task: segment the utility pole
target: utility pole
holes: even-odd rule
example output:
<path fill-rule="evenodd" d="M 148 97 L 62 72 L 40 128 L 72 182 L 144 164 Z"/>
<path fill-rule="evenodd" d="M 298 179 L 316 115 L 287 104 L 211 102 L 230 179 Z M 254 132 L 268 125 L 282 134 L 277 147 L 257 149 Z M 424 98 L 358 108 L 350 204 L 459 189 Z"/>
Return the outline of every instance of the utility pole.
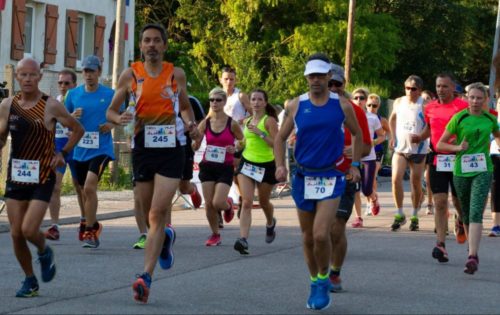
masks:
<path fill-rule="evenodd" d="M 113 55 L 112 89 L 116 89 L 119 77 L 123 70 L 124 56 L 124 28 L 126 4 L 125 0 L 117 0 L 117 6 L 115 28 L 115 33 Z M 115 159 L 111 166 L 111 180 L 114 184 L 118 182 L 119 173 L 120 149 L 120 143 L 123 142 L 123 129 L 120 125 L 118 128 L 114 128 L 113 132 Z"/>
<path fill-rule="evenodd" d="M 347 34 L 346 47 L 345 64 L 344 69 L 345 67 L 345 75 L 346 85 L 350 83 L 351 73 L 352 54 L 353 38 L 354 31 L 355 13 L 356 0 L 350 0 L 349 3 L 348 25 Z"/>
<path fill-rule="evenodd" d="M 495 89 L 496 75 L 500 75 L 496 73 L 493 63 L 491 63 L 490 70 L 489 88 L 490 96 L 490 107 L 495 108 L 495 104 L 492 102 L 496 99 L 494 97 L 495 95 Z M 493 61 L 498 52 L 499 45 L 500 27 L 500 0 L 499 1 L 497 9 L 497 15 L 496 28 L 494 41 L 493 48 L 492 61 Z"/>

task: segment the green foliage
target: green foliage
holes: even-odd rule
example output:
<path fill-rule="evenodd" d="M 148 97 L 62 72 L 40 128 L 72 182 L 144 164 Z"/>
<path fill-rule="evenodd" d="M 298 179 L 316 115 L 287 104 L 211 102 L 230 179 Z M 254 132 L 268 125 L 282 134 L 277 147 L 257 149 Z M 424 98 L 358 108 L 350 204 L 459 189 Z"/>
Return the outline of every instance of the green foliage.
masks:
<path fill-rule="evenodd" d="M 112 175 L 109 167 L 106 168 L 99 182 L 98 187 L 98 191 L 115 191 L 127 189 L 132 189 L 132 175 L 128 172 L 122 166 L 118 166 L 118 181 L 113 184 L 111 180 Z M 65 195 L 76 194 L 72 180 L 71 174 L 68 170 L 64 175 L 61 190 L 61 195 Z"/>

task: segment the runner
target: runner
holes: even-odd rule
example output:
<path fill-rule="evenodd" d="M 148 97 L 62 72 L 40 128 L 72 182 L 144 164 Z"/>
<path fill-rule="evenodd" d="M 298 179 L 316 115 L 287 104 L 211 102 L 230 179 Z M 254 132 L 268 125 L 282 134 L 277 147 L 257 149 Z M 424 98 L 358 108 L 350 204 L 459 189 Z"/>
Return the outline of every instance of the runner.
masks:
<path fill-rule="evenodd" d="M 144 211 L 150 225 L 146 242 L 144 271 L 133 284 L 134 300 L 147 303 L 154 269 L 158 260 L 162 269 L 170 269 L 174 262 L 173 248 L 175 233 L 170 223 L 172 201 L 179 184 L 185 159 L 183 146 L 186 142 L 184 134 L 184 124 L 186 124 L 193 140 L 197 139 L 198 135 L 193 113 L 189 103 L 184 70 L 161 60 L 167 48 L 167 35 L 164 28 L 157 24 L 146 24 L 140 32 L 139 47 L 144 57 L 144 62 L 135 62 L 121 74 L 115 95 L 107 113 L 108 120 L 118 124 L 127 124 L 135 118 L 134 147 L 132 153 L 133 171 L 140 208 Z M 136 100 L 135 116 L 128 112 L 119 113 L 120 107 L 130 91 Z M 183 119 L 177 116 L 180 109 Z"/>
<path fill-rule="evenodd" d="M 214 88 L 209 94 L 210 106 L 210 110 L 206 119 L 202 121 L 198 127 L 199 132 L 206 137 L 207 147 L 202 160 L 199 165 L 200 169 L 199 177 L 202 184 L 203 193 L 205 201 L 206 215 L 212 233 L 205 243 L 206 246 L 217 246 L 221 244 L 221 238 L 219 230 L 218 217 L 218 213 L 220 209 L 224 209 L 224 219 L 228 224 L 234 216 L 233 203 L 232 199 L 228 197 L 233 177 L 233 157 L 235 150 L 234 144 L 236 139 L 240 141 L 243 140 L 243 134 L 238 123 L 225 114 L 223 109 L 227 98 L 225 92 L 220 88 Z M 202 140 L 202 138 L 193 143 L 194 149 L 198 149 Z"/>
<path fill-rule="evenodd" d="M 83 192 L 83 200 L 86 223 L 82 247 L 87 248 L 97 248 L 100 244 L 99 236 L 102 230 L 102 224 L 98 222 L 96 217 L 98 208 L 97 189 L 98 183 L 109 162 L 114 159 L 113 141 L 111 131 L 114 125 L 106 120 L 106 111 L 115 91 L 98 83 L 102 72 L 101 61 L 97 56 L 91 55 L 84 58 L 82 64 L 84 84 L 68 92 L 65 102 L 65 106 L 72 115 L 80 121 L 85 129 L 85 134 L 75 148 L 74 153 L 75 167 L 78 184 Z"/>
<path fill-rule="evenodd" d="M 65 166 L 56 168 L 56 180 L 51 199 L 49 203 L 49 208 L 52 225 L 44 233 L 45 237 L 50 240 L 59 240 L 60 236 L 59 226 L 60 200 L 62 182 L 66 169 L 66 164 L 69 166 L 73 183 L 75 190 L 81 215 L 80 224 L 78 235 L 79 240 L 82 241 L 85 228 L 85 217 L 82 198 L 82 192 L 76 178 L 76 172 L 73 159 L 73 151 L 68 153 L 65 159 Z M 58 101 L 64 104 L 64 98 L 68 90 L 76 87 L 77 75 L 72 69 L 64 69 L 58 73 L 58 87 L 60 94 L 57 98 Z M 59 123 L 56 124 L 55 144 L 56 152 L 59 152 L 66 144 L 68 140 L 68 130 Z"/>
<path fill-rule="evenodd" d="M 453 180 L 452 166 L 455 156 L 452 152 L 441 151 L 436 149 L 434 156 L 433 163 L 430 167 L 430 185 L 433 195 L 435 210 L 435 221 L 437 242 L 432 252 L 432 257 L 436 259 L 441 263 L 448 262 L 449 258 L 445 246 L 445 242 L 448 224 L 448 190 L 451 185 L 452 200 L 459 217 L 456 219 L 456 238 L 458 243 L 464 243 L 466 239 L 464 228 L 461 219 L 461 212 L 454 185 Z M 424 111 L 424 117 L 426 125 L 420 134 L 411 135 L 411 143 L 419 143 L 426 139 L 430 136 L 430 142 L 433 148 L 436 148 L 437 143 L 444 132 L 446 126 L 454 114 L 466 108 L 468 104 L 462 100 L 453 96 L 453 92 L 455 89 L 455 82 L 451 74 L 444 73 L 437 75 L 436 84 L 436 88 L 438 99 L 433 101 L 425 106 Z"/>
<path fill-rule="evenodd" d="M 473 274 L 477 271 L 479 262 L 478 253 L 483 226 L 482 221 L 489 190 L 493 168 L 489 153 L 489 138 L 492 133 L 498 146 L 500 142 L 500 133 L 496 117 L 483 110 L 483 104 L 488 94 L 487 88 L 481 83 L 476 83 L 471 86 L 468 92 L 469 107 L 454 115 L 448 124 L 436 147 L 438 151 L 456 152 L 456 157 L 453 172 L 453 180 L 462 209 L 462 217 L 468 239 L 468 256 L 465 266 L 464 273 Z M 456 144 L 450 144 L 452 136 L 456 136 Z"/>
<path fill-rule="evenodd" d="M 389 119 L 390 123 L 391 133 L 390 146 L 395 150 L 392 159 L 392 189 L 394 201 L 397 209 L 391 229 L 393 231 L 398 231 L 402 225 L 406 224 L 406 216 L 403 210 L 404 189 L 403 184 L 403 177 L 408 166 L 410 170 L 410 176 L 411 198 L 413 210 L 409 228 L 412 231 L 419 231 L 419 222 L 418 213 L 420 209 L 423 197 L 422 186 L 422 177 L 425 167 L 426 153 L 427 155 L 429 145 L 427 140 L 417 143 L 411 143 L 411 135 L 421 133 L 426 124 L 424 120 L 423 111 L 424 100 L 421 96 L 421 92 L 423 87 L 423 80 L 418 76 L 414 75 L 410 75 L 406 80 L 404 84 L 405 88 L 405 96 L 398 98 L 394 101 L 393 110 Z"/>
<path fill-rule="evenodd" d="M 330 283 L 329 276 L 329 268 L 331 249 L 331 230 L 340 199 L 345 187 L 344 171 L 335 168 L 343 162 L 342 152 L 344 139 L 343 125 L 347 126 L 354 137 L 352 148 L 352 163 L 348 173 L 356 183 L 361 178 L 358 169 L 361 150 L 361 142 L 357 136 L 361 134 L 354 112 L 347 99 L 329 91 L 328 84 L 332 75 L 330 62 L 324 54 L 315 54 L 308 58 L 304 74 L 310 87 L 308 92 L 292 100 L 286 108 L 285 119 L 276 139 L 274 147 L 276 158 L 276 180 L 285 181 L 288 173 L 285 164 L 285 143 L 292 130 L 296 129 L 297 140 L 294 153 L 297 164 L 297 171 L 292 183 L 292 195 L 297 206 L 297 211 L 302 233 L 305 259 L 309 269 L 311 289 L 307 304 L 308 308 L 320 310 L 328 307 L 331 301 L 329 294 Z"/>
<path fill-rule="evenodd" d="M 342 290 L 341 270 L 347 251 L 347 240 L 345 230 L 347 222 L 351 216 L 356 192 L 360 190 L 359 182 L 354 182 L 351 178 L 347 178 L 345 190 L 341 197 L 335 220 L 331 228 L 331 241 L 332 245 L 331 268 L 329 276 L 331 284 L 330 292 L 338 292 Z M 358 106 L 349 101 L 355 113 L 357 121 L 361 130 L 363 142 L 362 145 L 362 155 L 366 156 L 370 153 L 372 146 L 372 141 L 365 112 Z M 328 85 L 331 92 L 337 93 L 341 97 L 349 98 L 344 90 L 345 84 L 344 70 L 340 65 L 332 64 L 331 67 L 332 75 Z M 351 135 L 349 129 L 345 127 L 344 154 L 347 169 L 351 163 L 352 157 L 352 144 Z M 359 163 L 354 163 L 354 166 L 360 166 Z"/>
<path fill-rule="evenodd" d="M 493 139 L 491 142 L 490 151 L 491 157 L 493 164 L 493 178 L 491 188 L 491 212 L 493 224 L 491 231 L 489 233 L 489 237 L 496 237 L 500 236 L 500 150 Z M 496 105 L 497 111 L 500 110 L 500 99 L 498 99 Z"/>
<path fill-rule="evenodd" d="M 240 191 L 242 199 L 242 203 L 240 219 L 240 238 L 237 239 L 234 245 L 234 249 L 243 255 L 249 254 L 248 247 L 248 240 L 252 218 L 252 211 L 255 189 L 257 186 L 259 204 L 265 214 L 266 220 L 266 235 L 265 239 L 266 243 L 272 243 L 276 235 L 275 229 L 276 225 L 276 218 L 274 218 L 274 207 L 270 201 L 270 197 L 273 187 L 277 182 L 275 176 L 275 163 L 273 149 L 274 139 L 278 131 L 277 116 L 273 107 L 268 102 L 268 97 L 265 91 L 257 89 L 252 92 L 250 99 L 252 110 L 252 115 L 244 121 L 244 129 L 245 145 L 237 172 L 238 182 L 240 186 Z"/>
<path fill-rule="evenodd" d="M 55 168 L 65 165 L 64 159 L 83 134 L 83 130 L 81 126 L 65 109 L 63 105 L 39 90 L 38 85 L 42 77 L 39 65 L 34 59 L 26 58 L 19 61 L 15 74 L 21 91 L 15 96 L 4 99 L 0 104 L 0 150 L 6 143 L 7 137 L 10 132 L 11 140 L 11 153 L 9 158 L 5 198 L 14 252 L 19 263 L 25 274 L 25 279 L 22 286 L 16 293 L 16 297 L 33 297 L 38 295 L 39 285 L 33 270 L 31 253 L 28 242 L 36 247 L 41 268 L 41 278 L 43 282 L 49 282 L 54 278 L 56 271 L 53 250 L 46 244 L 44 235 L 40 229 L 41 224 L 47 209 L 55 182 Z M 67 143 L 59 152 L 55 154 L 55 125 L 57 121 L 72 131 Z"/>

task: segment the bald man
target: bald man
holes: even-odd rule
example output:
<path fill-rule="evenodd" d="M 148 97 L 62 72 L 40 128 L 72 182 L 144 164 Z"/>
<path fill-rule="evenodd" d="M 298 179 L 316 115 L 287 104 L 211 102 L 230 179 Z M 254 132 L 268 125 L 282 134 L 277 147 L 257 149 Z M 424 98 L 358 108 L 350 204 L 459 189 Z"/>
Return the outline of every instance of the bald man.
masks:
<path fill-rule="evenodd" d="M 43 282 L 50 282 L 56 274 L 53 250 L 46 245 L 44 236 L 40 229 L 41 223 L 46 212 L 55 182 L 55 168 L 64 165 L 64 159 L 67 154 L 79 140 L 83 134 L 83 129 L 78 121 L 72 117 L 61 103 L 40 91 L 38 85 L 41 79 L 42 75 L 38 62 L 30 58 L 25 58 L 18 63 L 15 74 L 21 90 L 18 94 L 3 100 L 0 104 L 0 148 L 4 146 L 9 132 L 11 137 L 11 153 L 9 161 L 5 196 L 8 216 L 15 255 L 26 276 L 22 286 L 16 293 L 16 297 L 32 297 L 38 295 L 39 286 L 33 270 L 31 253 L 27 241 L 37 248 L 41 269 L 41 277 Z M 60 152 L 55 153 L 55 127 L 57 121 L 72 131 L 67 143 Z"/>

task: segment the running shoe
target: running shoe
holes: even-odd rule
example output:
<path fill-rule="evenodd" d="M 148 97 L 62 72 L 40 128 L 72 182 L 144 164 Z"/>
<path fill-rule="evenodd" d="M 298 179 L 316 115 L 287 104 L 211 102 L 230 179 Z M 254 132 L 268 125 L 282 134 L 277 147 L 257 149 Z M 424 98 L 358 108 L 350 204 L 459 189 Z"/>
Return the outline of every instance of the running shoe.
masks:
<path fill-rule="evenodd" d="M 471 275 L 475 273 L 478 269 L 478 263 L 479 265 L 478 257 L 476 256 L 471 256 L 473 255 L 469 256 L 468 255 L 468 259 L 466 262 L 464 270 L 464 273 L 471 274 Z"/>
<path fill-rule="evenodd" d="M 45 238 L 49 240 L 58 241 L 60 238 L 60 233 L 58 228 L 57 225 L 53 225 L 48 229 L 44 233 Z"/>
<path fill-rule="evenodd" d="M 97 238 L 99 238 L 103 228 L 103 225 L 100 223 L 96 221 L 94 224 L 93 229 L 94 232 Z"/>
<path fill-rule="evenodd" d="M 218 211 L 217 213 L 218 217 L 218 221 L 219 229 L 223 229 L 224 227 L 223 217 L 222 216 L 221 211 Z"/>
<path fill-rule="evenodd" d="M 238 238 L 235 243 L 234 245 L 234 249 L 240 253 L 242 255 L 247 255 L 249 254 L 248 247 L 248 243 L 246 239 L 244 238 Z"/>
<path fill-rule="evenodd" d="M 405 215 L 402 215 L 398 213 L 394 217 L 394 221 L 392 225 L 391 226 L 391 230 L 394 231 L 398 231 L 405 223 L 406 225 L 406 219 Z"/>
<path fill-rule="evenodd" d="M 372 216 L 371 205 L 371 203 L 367 203 L 366 206 L 364 214 L 366 216 Z"/>
<path fill-rule="evenodd" d="M 426 215 L 433 215 L 434 213 L 434 208 L 433 204 L 428 204 L 427 206 Z"/>
<path fill-rule="evenodd" d="M 190 195 L 193 206 L 197 209 L 200 208 L 200 207 L 202 203 L 202 198 L 199 192 L 198 191 L 197 186 L 194 184 L 192 185 L 194 189 L 192 193 Z"/>
<path fill-rule="evenodd" d="M 496 237 L 500 236 L 500 226 L 496 225 L 498 226 L 493 226 L 489 234 L 487 234 L 491 237 Z"/>
<path fill-rule="evenodd" d="M 409 229 L 411 231 L 418 231 L 419 229 L 419 218 L 416 216 L 411 216 L 410 220 L 410 224 Z"/>
<path fill-rule="evenodd" d="M 78 237 L 79 241 L 83 241 L 86 227 L 86 220 L 80 220 L 80 223 L 78 231 Z"/>
<path fill-rule="evenodd" d="M 380 211 L 380 205 L 377 198 L 375 201 L 371 202 L 371 208 L 370 206 L 371 212 L 371 214 L 374 216 L 378 215 Z"/>
<path fill-rule="evenodd" d="M 82 247 L 85 248 L 95 248 L 99 247 L 100 243 L 100 242 L 96 234 L 95 230 L 86 230 L 83 236 L 83 242 Z"/>
<path fill-rule="evenodd" d="M 445 248 L 445 244 L 443 243 L 438 243 L 434 248 L 432 252 L 432 256 L 433 258 L 438 260 L 440 263 L 444 263 L 449 261 L 447 252 Z"/>
<path fill-rule="evenodd" d="M 50 246 L 46 246 L 45 249 L 44 253 L 40 254 L 38 254 L 38 260 L 40 264 L 41 268 L 41 277 L 43 282 L 47 282 L 51 281 L 54 277 L 56 273 L 56 266 L 54 260 L 54 255 L 53 251 Z"/>
<path fill-rule="evenodd" d="M 363 219 L 360 217 L 356 217 L 354 220 L 353 224 L 352 222 L 352 227 L 355 228 L 363 228 Z"/>
<path fill-rule="evenodd" d="M 209 237 L 205 243 L 206 246 L 217 246 L 221 244 L 221 238 L 220 234 L 212 233 L 210 237 Z"/>
<path fill-rule="evenodd" d="M 161 268 L 164 269 L 169 269 L 173 266 L 174 262 L 174 259 L 173 246 L 175 242 L 175 238 L 176 238 L 174 229 L 170 226 L 166 226 L 164 231 L 165 233 L 165 239 L 163 245 L 162 250 L 159 257 L 159 263 Z"/>
<path fill-rule="evenodd" d="M 133 283 L 134 299 L 139 302 L 146 303 L 148 299 L 150 287 L 152 282 L 150 274 L 145 272 L 141 275 L 137 275 L 137 280 Z"/>
<path fill-rule="evenodd" d="M 227 204 L 228 202 L 229 206 L 225 211 L 224 209 L 224 215 L 223 213 L 224 220 L 226 223 L 230 223 L 234 217 L 233 201 L 231 197 L 228 197 L 227 200 Z"/>
<path fill-rule="evenodd" d="M 456 239 L 457 243 L 462 244 L 466 242 L 467 238 L 466 234 L 465 233 L 465 229 L 463 223 L 459 221 L 457 216 L 455 214 L 455 225 L 454 232 Z"/>
<path fill-rule="evenodd" d="M 317 294 L 318 286 L 316 281 L 312 282 L 311 281 L 310 290 L 310 294 L 307 301 L 306 306 L 309 309 L 313 309 L 313 304 L 314 298 Z"/>
<path fill-rule="evenodd" d="M 16 293 L 16 297 L 24 297 L 22 298 L 30 297 L 34 297 L 38 296 L 38 292 L 39 288 L 38 282 L 35 276 L 30 276 L 32 277 L 26 277 L 24 281 L 22 282 L 22 286 Z"/>
<path fill-rule="evenodd" d="M 142 234 L 137 241 L 133 246 L 134 249 L 144 249 L 146 245 L 147 235 L 143 234 Z"/>
<path fill-rule="evenodd" d="M 316 285 L 315 294 L 309 299 L 307 307 L 311 309 L 318 310 L 322 310 L 329 307 L 331 303 L 330 292 L 330 281 L 328 278 L 323 280 L 317 279 Z"/>
<path fill-rule="evenodd" d="M 276 236 L 276 234 L 275 229 L 277 220 L 273 216 L 273 223 L 270 227 L 266 225 L 266 233 L 265 242 L 268 243 L 268 244 L 273 242 Z"/>
<path fill-rule="evenodd" d="M 330 273 L 329 277 L 330 283 L 330 292 L 338 292 L 342 291 L 342 281 L 340 276 L 338 275 L 334 275 L 331 270 Z"/>

